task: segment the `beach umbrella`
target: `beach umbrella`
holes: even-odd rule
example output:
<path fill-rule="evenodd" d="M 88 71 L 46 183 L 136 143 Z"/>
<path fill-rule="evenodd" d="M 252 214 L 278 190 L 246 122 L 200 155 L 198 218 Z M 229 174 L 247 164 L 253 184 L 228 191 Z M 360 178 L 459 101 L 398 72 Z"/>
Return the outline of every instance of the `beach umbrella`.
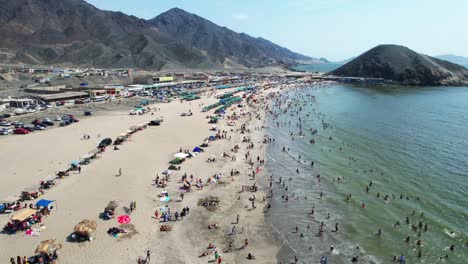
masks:
<path fill-rule="evenodd" d="M 183 153 L 178 153 L 174 155 L 175 158 L 182 159 L 187 157 L 190 155 Z"/>
<path fill-rule="evenodd" d="M 160 201 L 165 202 L 169 202 L 170 201 L 170 197 L 168 196 L 163 196 L 165 197 L 161 197 L 160 200 Z"/>
<path fill-rule="evenodd" d="M 173 171 L 171 170 L 166 170 L 161 173 L 164 175 L 171 175 Z"/>
<path fill-rule="evenodd" d="M 52 253 L 57 250 L 62 248 L 62 244 L 59 243 L 55 240 L 57 239 L 49 239 L 51 240 L 47 240 L 40 242 L 40 243 L 36 249 L 35 252 L 36 254 L 45 253 Z"/>
<path fill-rule="evenodd" d="M 75 226 L 74 231 L 77 233 L 88 234 L 96 230 L 97 226 L 97 221 L 85 219 L 79 223 Z"/>
<path fill-rule="evenodd" d="M 126 224 L 130 223 L 131 219 L 129 215 L 121 215 L 117 217 L 117 220 L 119 224 Z"/>

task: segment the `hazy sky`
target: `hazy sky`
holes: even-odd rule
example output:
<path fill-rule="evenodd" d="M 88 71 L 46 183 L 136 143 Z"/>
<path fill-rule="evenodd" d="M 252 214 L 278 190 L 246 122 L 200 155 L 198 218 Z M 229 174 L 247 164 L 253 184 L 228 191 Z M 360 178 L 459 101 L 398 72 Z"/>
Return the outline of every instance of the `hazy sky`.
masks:
<path fill-rule="evenodd" d="M 86 0 L 100 9 L 119 11 L 145 19 L 152 18 L 174 7 L 178 7 L 206 18 L 219 25 L 227 27 L 238 32 L 244 32 L 256 37 L 260 36 L 299 53 L 315 57 L 324 57 L 330 60 L 340 60 L 355 56 L 379 44 L 400 44 L 422 53 L 430 55 L 453 54 L 468 57 L 468 0 Z"/>

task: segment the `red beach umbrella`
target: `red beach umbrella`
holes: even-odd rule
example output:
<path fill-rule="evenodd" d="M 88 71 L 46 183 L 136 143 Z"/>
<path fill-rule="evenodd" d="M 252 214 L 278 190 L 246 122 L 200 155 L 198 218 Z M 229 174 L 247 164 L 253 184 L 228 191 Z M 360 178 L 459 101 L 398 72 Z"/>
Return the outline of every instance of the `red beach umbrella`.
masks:
<path fill-rule="evenodd" d="M 130 223 L 131 219 L 129 215 L 120 215 L 122 216 L 118 216 L 117 219 L 118 223 L 121 224 L 126 224 Z"/>

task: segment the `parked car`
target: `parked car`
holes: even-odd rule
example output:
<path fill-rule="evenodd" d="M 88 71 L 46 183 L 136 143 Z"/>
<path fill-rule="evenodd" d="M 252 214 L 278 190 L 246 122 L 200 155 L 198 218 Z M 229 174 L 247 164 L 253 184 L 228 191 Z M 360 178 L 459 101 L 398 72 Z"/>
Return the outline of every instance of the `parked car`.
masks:
<path fill-rule="evenodd" d="M 20 127 L 24 126 L 24 123 L 23 123 L 19 121 L 14 121 L 10 123 L 12 124 L 12 125 L 16 127 Z"/>
<path fill-rule="evenodd" d="M 37 130 L 44 130 L 47 128 L 44 126 L 40 125 L 36 125 L 33 127 Z"/>
<path fill-rule="evenodd" d="M 46 128 L 48 125 L 42 122 L 40 122 L 42 121 L 37 119 L 33 121 L 32 124 L 36 126 L 41 126 Z"/>
<path fill-rule="evenodd" d="M 60 127 L 64 127 L 69 125 L 72 123 L 68 120 L 63 120 L 59 125 Z"/>
<path fill-rule="evenodd" d="M 24 128 L 18 128 L 13 131 L 15 135 L 16 134 L 28 134 L 30 131 Z"/>
<path fill-rule="evenodd" d="M 28 130 L 30 132 L 35 132 L 33 131 L 37 130 L 34 125 L 27 125 L 21 128 Z"/>
<path fill-rule="evenodd" d="M 12 134 L 13 132 L 13 130 L 9 128 L 0 128 L 0 135 L 5 135 Z"/>
<path fill-rule="evenodd" d="M 56 124 L 54 122 L 47 118 L 43 120 L 42 123 L 48 126 L 53 126 Z"/>
<path fill-rule="evenodd" d="M 103 148 L 108 146 L 112 144 L 112 139 L 110 138 L 106 138 L 102 140 L 98 146 L 98 148 Z"/>
<path fill-rule="evenodd" d="M 54 104 L 56 104 L 56 106 L 63 106 L 65 103 L 65 101 L 58 101 Z"/>
<path fill-rule="evenodd" d="M 160 122 L 156 120 L 153 120 L 149 122 L 149 126 L 159 126 L 160 124 Z"/>
<path fill-rule="evenodd" d="M 11 126 L 11 123 L 10 123 L 6 121 L 2 121 L 1 123 L 0 121 L 0 126 L 2 126 L 6 127 Z"/>
<path fill-rule="evenodd" d="M 9 114 L 5 113 L 7 114 L 2 114 L 0 117 L 3 118 L 10 118 L 11 116 L 11 114 Z"/>
<path fill-rule="evenodd" d="M 59 116 L 58 115 L 55 119 L 55 121 L 62 121 L 62 118 Z"/>

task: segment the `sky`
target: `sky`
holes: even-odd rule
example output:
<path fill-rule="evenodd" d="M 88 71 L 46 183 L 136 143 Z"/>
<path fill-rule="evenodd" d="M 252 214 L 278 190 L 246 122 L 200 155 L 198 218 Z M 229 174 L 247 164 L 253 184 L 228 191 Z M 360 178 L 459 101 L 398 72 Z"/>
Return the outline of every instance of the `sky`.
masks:
<path fill-rule="evenodd" d="M 433 56 L 445 54 L 452 54 L 468 57 L 468 0 L 129 0 L 85 0 L 98 8 L 106 10 L 118 11 L 144 19 L 150 19 L 172 8 L 177 7 L 205 18 L 221 26 L 225 26 L 237 32 L 243 32 L 256 37 L 262 37 L 296 52 L 313 57 L 324 57 L 333 61 L 344 60 L 358 55 L 379 44 L 396 44 L 403 45 L 418 52 Z"/>

